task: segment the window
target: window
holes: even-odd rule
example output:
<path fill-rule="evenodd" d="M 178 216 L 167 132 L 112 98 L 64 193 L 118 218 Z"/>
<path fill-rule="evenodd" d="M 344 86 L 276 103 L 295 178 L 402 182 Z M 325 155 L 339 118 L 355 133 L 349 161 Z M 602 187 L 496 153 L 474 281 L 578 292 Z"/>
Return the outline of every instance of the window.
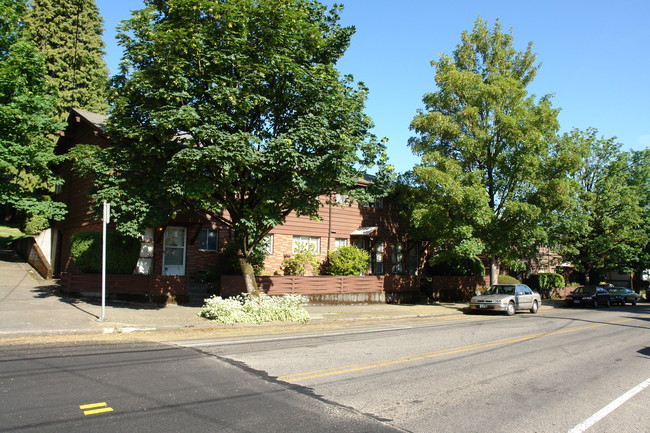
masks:
<path fill-rule="evenodd" d="M 375 247 L 373 265 L 373 273 L 377 275 L 382 275 L 384 272 L 383 258 L 384 250 L 384 242 L 380 241 L 375 241 Z"/>
<path fill-rule="evenodd" d="M 398 274 L 402 274 L 404 269 L 403 262 L 403 255 L 404 243 L 398 242 L 392 245 L 391 257 L 392 259 L 392 273 L 396 275 Z"/>
<path fill-rule="evenodd" d="M 410 244 L 410 248 L 408 252 L 409 269 L 408 270 L 410 275 L 414 276 L 418 275 L 419 265 L 419 254 L 418 247 L 417 243 L 413 244 Z"/>
<path fill-rule="evenodd" d="M 383 197 L 379 197 L 374 200 L 375 201 L 370 202 L 367 202 L 363 204 L 364 207 L 380 209 L 384 208 Z"/>
<path fill-rule="evenodd" d="M 292 252 L 295 254 L 306 248 L 310 249 L 316 254 L 320 254 L 320 237 L 300 236 L 293 236 L 292 248 Z"/>
<path fill-rule="evenodd" d="M 337 248 L 343 247 L 348 245 L 348 240 L 345 238 L 336 238 L 334 247 Z"/>
<path fill-rule="evenodd" d="M 199 250 L 204 251 L 217 251 L 218 244 L 217 239 L 218 241 L 218 231 L 216 230 L 203 229 L 200 233 L 199 238 Z"/>
<path fill-rule="evenodd" d="M 269 234 L 264 237 L 263 243 L 264 242 L 266 247 L 264 251 L 268 254 L 273 254 L 274 248 L 274 236 L 273 234 Z"/>

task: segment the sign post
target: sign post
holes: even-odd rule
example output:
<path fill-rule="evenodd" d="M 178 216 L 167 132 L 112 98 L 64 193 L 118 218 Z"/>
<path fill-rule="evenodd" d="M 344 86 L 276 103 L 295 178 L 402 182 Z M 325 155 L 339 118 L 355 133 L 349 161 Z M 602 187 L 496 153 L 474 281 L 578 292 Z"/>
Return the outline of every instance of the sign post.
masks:
<path fill-rule="evenodd" d="M 105 200 L 103 203 L 103 219 L 102 254 L 102 276 L 101 280 L 102 284 L 102 310 L 101 317 L 98 321 L 102 322 L 106 320 L 105 316 L 106 296 L 106 246 L 107 228 L 107 224 L 110 223 L 110 205 Z"/>

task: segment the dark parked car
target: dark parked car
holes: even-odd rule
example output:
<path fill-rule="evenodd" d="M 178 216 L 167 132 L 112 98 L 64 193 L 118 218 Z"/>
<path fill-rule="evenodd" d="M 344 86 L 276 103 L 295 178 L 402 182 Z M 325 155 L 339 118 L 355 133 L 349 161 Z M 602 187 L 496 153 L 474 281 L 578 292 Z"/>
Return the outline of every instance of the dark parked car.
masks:
<path fill-rule="evenodd" d="M 568 306 L 592 306 L 595 308 L 601 305 L 608 307 L 611 305 L 611 298 L 608 290 L 603 287 L 597 286 L 580 286 L 568 295 L 566 296 L 565 301 Z"/>
<path fill-rule="evenodd" d="M 641 299 L 641 295 L 640 295 L 629 289 L 624 287 L 615 287 L 607 289 L 611 297 L 611 304 L 619 304 L 623 306 L 627 303 L 634 305 L 636 305 L 638 300 Z"/>

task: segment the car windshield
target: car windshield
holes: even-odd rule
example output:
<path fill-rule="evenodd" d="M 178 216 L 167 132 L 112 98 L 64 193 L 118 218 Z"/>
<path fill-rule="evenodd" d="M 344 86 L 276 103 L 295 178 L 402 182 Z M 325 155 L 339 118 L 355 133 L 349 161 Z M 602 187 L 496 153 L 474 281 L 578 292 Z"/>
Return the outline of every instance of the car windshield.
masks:
<path fill-rule="evenodd" d="M 515 286 L 513 285 L 505 285 L 501 286 L 492 286 L 482 294 L 487 295 L 492 295 L 501 294 L 514 295 L 515 291 Z"/>
<path fill-rule="evenodd" d="M 573 291 L 573 293 L 580 294 L 591 294 L 595 293 L 595 288 L 593 287 L 579 287 Z"/>

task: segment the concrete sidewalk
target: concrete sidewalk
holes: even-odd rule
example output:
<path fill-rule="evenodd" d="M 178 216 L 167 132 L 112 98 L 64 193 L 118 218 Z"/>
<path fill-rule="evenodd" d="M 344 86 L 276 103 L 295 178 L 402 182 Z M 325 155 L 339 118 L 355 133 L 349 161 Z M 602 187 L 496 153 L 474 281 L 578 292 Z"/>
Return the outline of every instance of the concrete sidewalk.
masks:
<path fill-rule="evenodd" d="M 201 307 L 170 305 L 164 306 L 118 302 L 108 302 L 105 311 L 105 321 L 100 321 L 102 314 L 101 301 L 75 299 L 60 295 L 52 283 L 43 279 L 11 251 L 0 250 L 0 339 L 6 338 L 53 335 L 120 333 L 143 331 L 166 331 L 208 328 L 232 328 L 232 326 L 212 322 L 198 316 Z M 359 305 L 307 305 L 312 322 L 329 322 L 347 320 L 358 320 L 462 314 L 465 304 L 403 305 L 381 304 Z M 261 326 L 257 325 L 236 325 L 241 326 Z"/>

